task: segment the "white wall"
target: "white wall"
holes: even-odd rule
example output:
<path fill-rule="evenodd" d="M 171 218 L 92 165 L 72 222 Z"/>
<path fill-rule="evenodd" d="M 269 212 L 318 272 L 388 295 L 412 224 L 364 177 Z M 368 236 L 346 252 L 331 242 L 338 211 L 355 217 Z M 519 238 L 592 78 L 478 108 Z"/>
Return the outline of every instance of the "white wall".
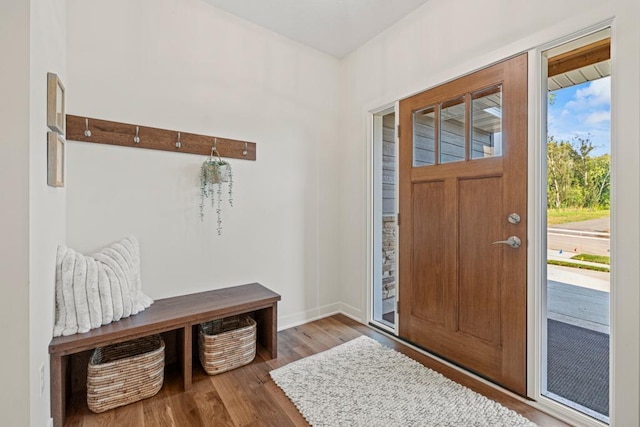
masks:
<path fill-rule="evenodd" d="M 613 415 L 616 425 L 638 425 L 639 303 L 639 128 L 639 6 L 630 1 L 571 0 L 567 2 L 487 0 L 480 9 L 474 0 L 431 1 L 341 62 L 215 9 L 199 0 L 66 1 L 67 68 L 64 61 L 64 17 L 58 13 L 65 0 L 46 7 L 45 0 L 32 0 L 31 18 L 45 33 L 32 33 L 31 87 L 40 92 L 39 72 L 59 71 L 67 87 L 67 109 L 69 113 L 258 142 L 258 162 L 232 160 L 236 177 L 235 208 L 224 208 L 224 235 L 218 238 L 211 210 L 202 224 L 198 216 L 198 170 L 203 158 L 198 156 L 68 142 L 66 190 L 43 188 L 41 136 L 42 93 L 31 94 L 32 129 L 28 125 L 29 62 L 29 8 L 22 1 L 10 0 L 10 13 L 0 14 L 1 50 L 11 49 L 12 69 L 1 67 L 3 80 L 12 82 L 6 95 L 15 101 L 0 103 L 0 120 L 9 119 L 1 151 L 11 162 L 0 168 L 3 246 L 2 301 L 7 301 L 0 320 L 15 325 L 5 338 L 15 351 L 4 356 L 2 377 L 8 384 L 0 398 L 11 425 L 27 425 L 29 390 L 23 378 L 30 376 L 32 425 L 39 425 L 48 410 L 47 396 L 40 397 L 36 370 L 47 357 L 45 343 L 50 335 L 53 293 L 47 286 L 54 260 L 51 249 L 58 240 L 89 253 L 130 233 L 140 238 L 144 288 L 154 299 L 259 280 L 284 296 L 280 308 L 281 326 L 340 309 L 364 319 L 366 308 L 366 177 L 367 111 L 518 52 L 540 45 L 614 15 L 614 134 L 623 135 L 614 146 L 616 205 L 614 212 L 614 322 L 617 338 L 614 344 L 616 399 Z M 6 143 L 31 138 L 31 159 L 28 145 Z M 27 223 L 30 189 L 32 220 Z M 33 294 L 28 316 L 29 288 Z M 33 234 L 29 251 L 29 224 Z M 49 12 L 56 18 L 44 23 Z"/>
<path fill-rule="evenodd" d="M 3 384 L 0 388 L 0 409 L 3 424 L 21 427 L 29 424 L 29 221 L 29 28 L 29 3 L 22 0 L 4 0 L 0 17 L 0 55 L 2 62 L 0 69 L 0 81 L 4 82 L 0 107 L 0 127 L 2 134 L 0 141 L 0 219 L 0 299 L 2 306 L 0 310 L 0 323 L 3 327 L 3 351 L 0 375 Z"/>
<path fill-rule="evenodd" d="M 221 11 L 200 0 L 121 0 L 94 2 L 68 0 L 68 113 L 257 142 L 257 162 L 231 160 L 234 171 L 234 208 L 224 207 L 223 236 L 217 236 L 214 210 L 208 209 L 203 224 L 199 217 L 199 169 L 204 156 L 67 142 L 67 243 L 77 250 L 90 252 L 130 234 L 138 237 L 141 245 L 143 289 L 155 299 L 257 281 L 283 295 L 279 310 L 281 326 L 339 309 L 339 277 L 336 272 L 338 235 L 335 217 L 339 181 L 331 171 L 337 161 L 340 84 L 340 64 L 337 59 L 308 48 Z"/>
<path fill-rule="evenodd" d="M 614 142 L 612 155 L 614 175 L 613 240 L 613 321 L 614 339 L 613 352 L 614 404 L 612 411 L 612 422 L 620 426 L 640 425 L 638 409 L 639 393 L 639 359 L 640 319 L 638 314 L 640 273 L 639 268 L 640 215 L 639 196 L 640 177 L 638 164 L 640 160 L 638 118 L 640 114 L 640 55 L 639 2 L 620 0 L 577 0 L 563 1 L 489 0 L 479 3 L 473 0 L 429 2 L 346 58 L 346 141 L 340 175 L 344 184 L 340 202 L 341 260 L 340 277 L 347 286 L 343 287 L 342 300 L 346 307 L 354 307 L 353 313 L 364 318 L 365 308 L 367 255 L 365 218 L 367 214 L 366 196 L 367 180 L 367 133 L 368 111 L 449 80 L 506 57 L 544 44 L 615 16 L 613 36 L 613 90 L 612 101 Z"/>
<path fill-rule="evenodd" d="M 30 325 L 30 416 L 32 426 L 46 426 L 50 416 L 49 404 L 50 400 L 48 345 L 51 339 L 54 319 L 55 265 L 57 245 L 65 242 L 66 234 L 66 189 L 47 186 L 47 127 L 46 123 L 47 105 L 47 72 L 55 72 L 66 85 L 66 0 L 30 0 L 31 12 L 30 65 L 30 150 L 29 183 L 30 213 L 29 217 L 30 231 L 29 255 Z M 44 388 L 41 395 L 40 380 L 40 367 L 44 367 Z"/>

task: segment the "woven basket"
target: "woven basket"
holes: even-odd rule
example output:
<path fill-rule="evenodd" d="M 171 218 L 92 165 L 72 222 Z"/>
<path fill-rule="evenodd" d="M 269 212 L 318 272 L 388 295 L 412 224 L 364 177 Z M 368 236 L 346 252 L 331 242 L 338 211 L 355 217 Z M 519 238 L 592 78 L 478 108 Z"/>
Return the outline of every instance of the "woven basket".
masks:
<path fill-rule="evenodd" d="M 164 355 L 165 345 L 160 335 L 154 335 L 95 349 L 89 363 L 87 375 L 87 403 L 90 410 L 96 413 L 104 412 L 110 409 L 138 401 L 155 395 L 162 388 L 164 376 Z"/>
<path fill-rule="evenodd" d="M 215 375 L 248 364 L 254 359 L 256 352 L 256 322 L 246 315 L 230 317 L 200 324 L 199 331 L 199 355 L 202 366 L 209 375 Z"/>

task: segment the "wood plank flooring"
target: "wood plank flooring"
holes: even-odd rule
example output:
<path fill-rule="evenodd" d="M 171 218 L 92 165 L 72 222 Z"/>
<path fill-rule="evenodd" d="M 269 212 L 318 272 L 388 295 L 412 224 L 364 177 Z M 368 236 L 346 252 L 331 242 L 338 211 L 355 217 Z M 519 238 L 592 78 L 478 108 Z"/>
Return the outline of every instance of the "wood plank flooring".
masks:
<path fill-rule="evenodd" d="M 99 414 L 94 414 L 87 408 L 85 394 L 74 394 L 67 413 L 66 426 L 98 427 L 97 426 L 268 426 L 280 427 L 308 425 L 295 407 L 270 378 L 269 371 L 297 360 L 331 348 L 362 335 L 366 335 L 406 355 L 456 381 L 514 410 L 541 426 L 565 426 L 567 425 L 495 389 L 468 377 L 383 335 L 374 329 L 356 322 L 344 315 L 336 315 L 283 331 L 278 334 L 278 358 L 267 361 L 263 350 L 259 349 L 256 359 L 250 365 L 216 376 L 208 376 L 198 364 L 194 362 L 193 387 L 187 392 L 183 391 L 178 367 L 170 366 L 166 369 L 164 386 L 156 396 L 146 400 Z"/>

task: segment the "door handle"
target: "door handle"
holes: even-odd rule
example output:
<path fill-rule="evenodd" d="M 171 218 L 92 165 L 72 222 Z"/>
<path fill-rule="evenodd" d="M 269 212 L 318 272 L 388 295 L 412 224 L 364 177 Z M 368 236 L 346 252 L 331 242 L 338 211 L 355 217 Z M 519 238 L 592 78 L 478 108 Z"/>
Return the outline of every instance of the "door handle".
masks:
<path fill-rule="evenodd" d="M 493 242 L 492 244 L 505 244 L 515 249 L 520 247 L 522 243 L 520 238 L 516 236 L 511 236 L 506 240 Z"/>

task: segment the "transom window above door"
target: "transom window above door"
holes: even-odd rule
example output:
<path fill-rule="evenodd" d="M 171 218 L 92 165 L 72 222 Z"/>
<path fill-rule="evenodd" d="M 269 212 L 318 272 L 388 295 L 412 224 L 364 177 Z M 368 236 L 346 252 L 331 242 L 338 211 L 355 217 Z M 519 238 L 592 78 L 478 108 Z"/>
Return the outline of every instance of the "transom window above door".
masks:
<path fill-rule="evenodd" d="M 481 159 L 485 158 L 502 156 L 502 85 L 497 85 L 464 94 L 413 112 L 413 166 L 417 167 Z"/>

